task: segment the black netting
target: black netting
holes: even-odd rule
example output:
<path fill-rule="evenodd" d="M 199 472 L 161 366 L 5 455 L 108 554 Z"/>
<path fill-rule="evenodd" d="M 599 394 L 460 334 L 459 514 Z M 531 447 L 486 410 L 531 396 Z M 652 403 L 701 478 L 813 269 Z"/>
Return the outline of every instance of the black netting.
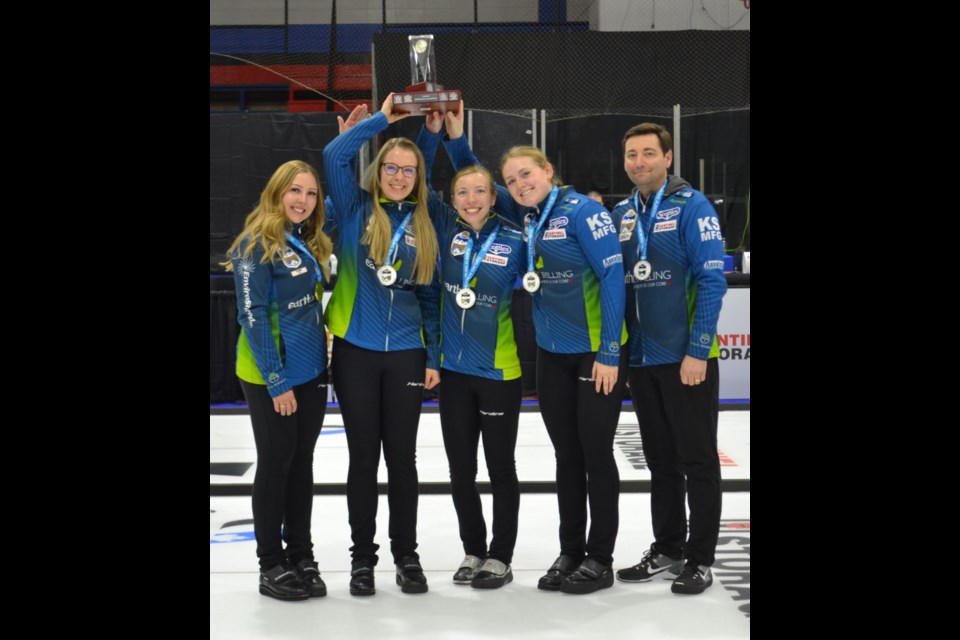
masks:
<path fill-rule="evenodd" d="M 448 88 L 460 89 L 469 108 L 494 110 L 535 108 L 547 110 L 547 120 L 604 113 L 628 113 L 670 117 L 676 103 L 687 114 L 748 108 L 750 104 L 749 83 L 749 55 L 750 35 L 748 31 L 688 31 L 625 33 L 569 32 L 536 33 L 503 31 L 494 33 L 434 33 L 438 81 Z M 389 91 L 401 91 L 410 81 L 408 35 L 437 32 L 428 25 L 404 25 L 401 33 L 386 32 L 374 36 L 374 72 L 378 103 Z"/>

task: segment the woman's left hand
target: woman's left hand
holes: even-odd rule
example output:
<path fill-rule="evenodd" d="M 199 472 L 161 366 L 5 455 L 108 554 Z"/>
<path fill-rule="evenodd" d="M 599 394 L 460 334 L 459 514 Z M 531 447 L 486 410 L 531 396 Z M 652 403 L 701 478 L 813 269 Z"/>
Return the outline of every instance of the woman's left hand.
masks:
<path fill-rule="evenodd" d="M 440 131 L 444 123 L 444 114 L 437 112 L 429 112 L 425 117 L 424 127 L 430 132 L 437 135 Z"/>
<path fill-rule="evenodd" d="M 592 375 L 595 381 L 595 389 L 598 394 L 602 390 L 605 395 L 609 395 L 615 387 L 618 376 L 618 367 L 614 366 L 606 365 L 595 362 L 593 366 Z"/>
<path fill-rule="evenodd" d="M 293 389 L 291 389 L 278 396 L 273 398 L 274 410 L 282 416 L 290 416 L 297 411 L 297 404 Z"/>
<path fill-rule="evenodd" d="M 433 388 L 440 383 L 440 375 L 437 369 L 426 368 L 425 373 L 425 380 L 424 387 L 428 390 Z"/>

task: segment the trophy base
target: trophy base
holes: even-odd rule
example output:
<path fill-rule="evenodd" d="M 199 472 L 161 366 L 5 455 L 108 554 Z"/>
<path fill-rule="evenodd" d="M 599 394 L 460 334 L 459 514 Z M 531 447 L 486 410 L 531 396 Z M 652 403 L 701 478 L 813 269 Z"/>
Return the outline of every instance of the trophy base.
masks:
<path fill-rule="evenodd" d="M 459 110 L 460 90 L 446 89 L 441 85 L 436 83 L 422 82 L 407 86 L 404 92 L 394 93 L 392 110 L 396 113 L 409 113 L 413 115 L 424 115 L 431 112 L 438 112 L 442 113 L 449 112 L 455 113 Z"/>

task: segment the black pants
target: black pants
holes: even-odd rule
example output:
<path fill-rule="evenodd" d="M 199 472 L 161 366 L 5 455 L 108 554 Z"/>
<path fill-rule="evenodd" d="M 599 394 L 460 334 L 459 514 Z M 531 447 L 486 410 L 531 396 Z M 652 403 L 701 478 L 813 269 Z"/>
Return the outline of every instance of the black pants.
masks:
<path fill-rule="evenodd" d="M 619 522 L 619 475 L 613 453 L 613 441 L 622 405 L 629 356 L 625 344 L 621 352 L 617 383 L 610 394 L 596 393 L 592 373 L 596 353 L 572 354 L 552 353 L 538 347 L 537 384 L 541 413 L 555 450 L 557 465 L 556 478 L 560 520 L 559 534 L 562 553 L 576 557 L 587 555 L 606 565 L 611 565 Z M 591 520 L 589 538 L 586 534 L 588 500 Z"/>
<path fill-rule="evenodd" d="M 313 498 L 313 459 L 315 446 L 322 427 L 327 405 L 327 372 L 317 378 L 293 388 L 298 410 L 288 417 L 274 411 L 273 402 L 264 385 L 239 381 L 249 407 L 257 454 L 257 464 L 252 493 L 252 508 L 260 569 L 268 570 L 285 559 L 281 540 L 286 543 L 286 558 L 295 563 L 305 557 L 312 559 L 311 521 Z"/>
<path fill-rule="evenodd" d="M 719 397 L 719 368 L 717 358 L 708 360 L 706 380 L 697 386 L 683 385 L 680 380 L 680 363 L 631 368 L 629 373 L 630 389 L 638 422 L 645 457 L 651 472 L 651 508 L 656 550 L 674 557 L 681 553 L 698 564 L 713 565 L 719 532 L 722 501 L 720 465 L 717 448 Z M 689 538 L 687 534 L 686 504 L 689 499 Z"/>
<path fill-rule="evenodd" d="M 418 559 L 416 536 L 418 498 L 418 477 L 416 465 L 416 443 L 425 377 L 426 351 L 422 349 L 382 352 L 363 349 L 336 336 L 333 343 L 332 368 L 335 388 L 343 417 L 350 458 L 347 482 L 347 499 L 352 541 L 352 557 L 376 564 L 379 545 L 374 543 L 378 505 L 377 475 L 382 444 L 388 475 L 389 535 L 395 564 L 408 555 Z"/>
<path fill-rule="evenodd" d="M 459 530 L 465 553 L 482 558 L 488 557 L 511 564 L 517 535 L 520 492 L 515 460 L 515 451 L 522 394 L 522 379 L 503 381 L 458 373 L 443 369 L 439 404 L 443 439 L 450 470 L 452 496 L 459 523 Z M 493 537 L 488 551 L 486 541 L 487 534 L 479 492 L 476 485 L 478 445 L 481 434 L 493 498 Z"/>

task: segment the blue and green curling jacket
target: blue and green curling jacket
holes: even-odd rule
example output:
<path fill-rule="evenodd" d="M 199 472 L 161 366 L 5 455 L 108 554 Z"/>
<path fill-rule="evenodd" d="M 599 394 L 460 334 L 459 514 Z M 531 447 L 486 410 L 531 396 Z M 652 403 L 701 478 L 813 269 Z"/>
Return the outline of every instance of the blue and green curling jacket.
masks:
<path fill-rule="evenodd" d="M 412 272 L 417 240 L 411 223 L 400 241 L 393 266 L 397 269 L 398 279 L 389 287 L 382 286 L 376 276 L 377 265 L 369 258 L 368 246 L 359 243 L 372 214 L 372 196 L 358 185 L 351 161 L 367 139 L 387 128 L 387 118 L 379 112 L 334 139 L 323 151 L 325 177 L 332 204 L 328 225 L 339 229 L 335 250 L 338 260 L 338 279 L 326 310 L 327 325 L 332 334 L 362 348 L 384 352 L 423 348 L 427 350 L 426 368 L 439 369 L 439 270 L 435 271 L 434 284 L 416 286 Z M 415 205 L 412 201 L 397 202 L 381 199 L 380 203 L 390 219 L 392 234 Z M 438 198 L 429 203 L 431 218 L 435 218 L 442 203 Z"/>
<path fill-rule="evenodd" d="M 653 197 L 647 203 L 634 199 L 636 192 L 616 205 L 613 211 L 623 252 L 627 288 L 629 292 L 627 315 L 630 337 L 630 367 L 678 363 L 687 355 L 703 360 L 718 357 L 717 326 L 723 297 L 727 289 L 723 268 L 723 245 L 718 218 L 710 202 L 681 177 L 670 176 L 651 228 L 649 215 Z M 632 273 L 638 258 L 637 224 L 650 229 L 647 256 L 653 272 L 647 280 L 637 280 Z"/>
<path fill-rule="evenodd" d="M 327 367 L 327 345 L 322 316 L 322 306 L 316 295 L 320 289 L 315 258 L 311 255 L 303 256 L 301 249 L 289 245 L 276 262 L 260 263 L 265 251 L 257 241 L 250 256 L 241 258 L 250 240 L 246 238 L 231 258 L 236 287 L 239 323 L 242 329 L 237 346 L 236 376 L 246 382 L 265 385 L 271 397 L 279 396 L 293 387 L 318 377 Z M 292 235 L 299 237 L 300 225 L 293 225 Z"/>
<path fill-rule="evenodd" d="M 492 213 L 478 233 L 460 218 L 453 207 L 444 204 L 443 214 L 434 220 L 440 246 L 442 291 L 441 296 L 441 367 L 456 372 L 496 380 L 513 380 L 521 377 L 521 367 L 514 335 L 511 312 L 511 305 L 516 279 L 521 273 L 526 250 L 522 232 L 515 224 Z M 469 285 L 477 297 L 474 306 L 464 310 L 456 304 L 456 294 L 462 287 L 464 257 L 468 241 L 473 241 L 471 262 L 494 230 L 497 234 Z M 424 156 L 428 178 L 442 134 L 431 133 L 422 127 L 417 143 Z"/>
<path fill-rule="evenodd" d="M 624 317 L 625 299 L 623 263 L 615 227 L 610 214 L 603 206 L 568 186 L 562 186 L 553 208 L 535 240 L 536 254 L 535 268 L 541 280 L 541 287 L 533 295 L 536 342 L 544 350 L 557 353 L 597 353 L 596 362 L 617 367 L 621 345 L 628 341 Z M 536 220 L 545 202 L 533 209 L 517 204 L 504 186 L 498 184 L 495 208 L 502 217 L 524 226 L 532 219 Z M 455 168 L 478 163 L 464 136 L 452 141 L 445 137 L 444 145 Z M 527 270 L 526 245 L 521 256 L 522 272 Z"/>

